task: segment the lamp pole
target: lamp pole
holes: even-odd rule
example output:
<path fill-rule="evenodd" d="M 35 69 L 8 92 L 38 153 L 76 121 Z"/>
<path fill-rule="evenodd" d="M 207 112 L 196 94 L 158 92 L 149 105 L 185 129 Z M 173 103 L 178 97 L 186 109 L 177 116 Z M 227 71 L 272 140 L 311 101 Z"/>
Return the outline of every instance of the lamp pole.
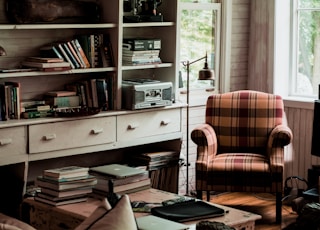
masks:
<path fill-rule="evenodd" d="M 211 76 L 206 79 L 212 79 L 212 74 L 211 70 L 208 69 L 207 60 L 207 53 L 205 56 L 191 62 L 189 61 L 183 61 L 182 63 L 187 69 L 187 91 L 186 89 L 187 96 L 186 101 L 187 105 L 186 110 L 187 108 L 186 115 L 186 194 L 189 195 L 189 117 L 190 99 L 189 101 L 190 94 L 189 90 L 190 84 L 190 66 L 195 63 L 201 60 L 206 59 L 204 70 L 208 70 L 211 72 Z M 202 70 L 200 70 L 199 75 L 199 79 L 204 80 L 201 73 Z"/>

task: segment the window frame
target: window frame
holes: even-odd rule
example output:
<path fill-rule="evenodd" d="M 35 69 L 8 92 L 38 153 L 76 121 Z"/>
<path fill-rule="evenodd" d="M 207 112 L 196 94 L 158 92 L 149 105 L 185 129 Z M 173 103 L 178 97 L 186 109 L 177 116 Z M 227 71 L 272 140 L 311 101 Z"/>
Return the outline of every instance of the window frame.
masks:
<path fill-rule="evenodd" d="M 215 43 L 214 45 L 215 49 L 214 68 L 215 80 L 213 93 L 214 92 L 216 93 L 220 91 L 220 72 L 221 44 L 221 31 L 222 23 L 221 25 L 222 17 L 222 12 L 221 14 L 222 8 L 221 3 L 212 3 L 190 2 L 181 2 L 180 0 L 179 4 L 178 13 L 177 18 L 178 16 L 178 22 L 177 27 L 181 29 L 180 24 L 181 14 L 182 10 L 215 10 L 217 15 L 215 29 L 216 27 L 215 34 Z M 178 50 L 177 54 L 178 56 L 178 63 L 180 64 L 179 68 L 180 70 L 183 66 L 182 65 L 182 61 L 187 61 L 185 60 L 180 60 L 180 46 L 181 48 L 180 42 L 178 42 Z M 199 88 L 195 88 L 197 89 L 192 88 L 192 85 L 190 85 L 190 91 L 203 91 L 203 90 L 208 88 L 209 87 Z M 180 29 L 178 29 L 178 41 L 181 41 L 180 40 Z M 198 58 L 203 56 L 206 54 L 202 54 Z M 180 90 L 185 91 L 185 87 Z M 189 60 L 190 62 L 195 60 Z"/>

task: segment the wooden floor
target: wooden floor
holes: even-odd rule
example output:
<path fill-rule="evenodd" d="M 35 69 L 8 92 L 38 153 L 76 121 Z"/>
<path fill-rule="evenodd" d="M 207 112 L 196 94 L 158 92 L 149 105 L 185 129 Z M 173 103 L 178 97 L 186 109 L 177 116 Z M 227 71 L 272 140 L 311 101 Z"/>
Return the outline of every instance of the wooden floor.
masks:
<path fill-rule="evenodd" d="M 285 205 L 285 203 L 282 207 L 282 221 L 281 225 L 275 223 L 275 196 L 271 194 L 263 194 L 241 193 L 224 193 L 217 195 L 211 195 L 210 202 L 228 206 L 250 212 L 258 214 L 262 216 L 261 220 L 256 221 L 256 230 L 277 230 L 282 229 L 290 224 L 296 220 L 297 214 L 293 212 L 291 206 Z M 206 197 L 203 198 L 206 199 Z"/>

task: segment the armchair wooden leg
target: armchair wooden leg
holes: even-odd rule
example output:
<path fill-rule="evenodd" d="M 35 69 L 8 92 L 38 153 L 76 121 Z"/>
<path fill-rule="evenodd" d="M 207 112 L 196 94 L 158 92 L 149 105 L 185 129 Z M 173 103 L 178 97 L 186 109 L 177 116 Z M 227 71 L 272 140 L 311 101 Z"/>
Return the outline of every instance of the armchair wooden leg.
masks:
<path fill-rule="evenodd" d="M 206 191 L 207 200 L 209 203 L 210 199 L 210 191 Z"/>
<path fill-rule="evenodd" d="M 197 196 L 196 194 L 197 198 L 198 199 L 202 200 L 202 190 L 197 190 Z"/>
<path fill-rule="evenodd" d="M 282 218 L 282 194 L 281 192 L 277 192 L 276 195 L 276 223 L 281 224 Z"/>

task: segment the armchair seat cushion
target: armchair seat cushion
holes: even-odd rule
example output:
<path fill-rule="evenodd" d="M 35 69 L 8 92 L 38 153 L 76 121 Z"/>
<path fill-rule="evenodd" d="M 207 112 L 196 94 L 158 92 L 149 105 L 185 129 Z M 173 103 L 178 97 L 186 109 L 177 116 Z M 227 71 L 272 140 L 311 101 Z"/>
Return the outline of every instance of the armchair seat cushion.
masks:
<path fill-rule="evenodd" d="M 270 164 L 266 156 L 258 154 L 252 153 L 225 153 L 221 154 L 217 154 L 215 158 L 208 164 L 207 173 L 205 177 L 207 181 L 207 184 L 215 187 L 221 185 L 233 186 L 237 186 L 239 191 L 249 191 L 254 190 L 252 184 L 255 187 L 266 187 L 266 183 L 267 184 L 271 185 L 271 179 Z M 226 190 L 224 187 L 222 190 Z M 202 172 L 197 172 L 198 174 Z"/>

